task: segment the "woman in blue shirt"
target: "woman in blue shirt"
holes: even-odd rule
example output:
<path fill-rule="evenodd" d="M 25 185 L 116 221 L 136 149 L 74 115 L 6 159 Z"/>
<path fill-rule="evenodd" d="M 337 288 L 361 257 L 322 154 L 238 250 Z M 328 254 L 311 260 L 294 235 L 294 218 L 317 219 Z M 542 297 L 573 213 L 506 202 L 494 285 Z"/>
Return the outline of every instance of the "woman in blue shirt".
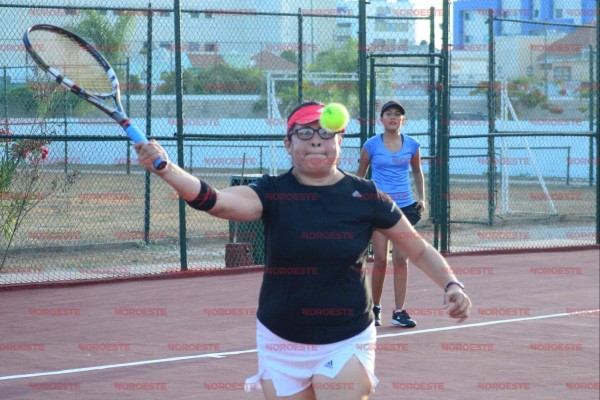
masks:
<path fill-rule="evenodd" d="M 405 111 L 402 105 L 395 101 L 389 101 L 382 106 L 380 115 L 384 132 L 367 140 L 362 148 L 357 176 L 364 178 L 370 165 L 372 178 L 378 189 L 390 196 L 406 216 L 413 226 L 418 222 L 424 209 L 424 177 L 421 169 L 420 142 L 400 132 L 405 120 Z M 394 275 L 395 309 L 392 315 L 392 325 L 410 328 L 416 326 L 416 322 L 412 319 L 404 308 L 407 290 L 408 274 L 408 258 L 400 250 L 394 247 L 392 251 L 392 260 Z M 381 325 L 381 299 L 387 267 L 388 239 L 375 231 L 372 238 L 374 254 L 374 262 L 372 274 L 372 291 L 374 306 L 375 321 L 377 326 Z M 411 169 L 418 199 L 413 198 L 409 173 Z"/>

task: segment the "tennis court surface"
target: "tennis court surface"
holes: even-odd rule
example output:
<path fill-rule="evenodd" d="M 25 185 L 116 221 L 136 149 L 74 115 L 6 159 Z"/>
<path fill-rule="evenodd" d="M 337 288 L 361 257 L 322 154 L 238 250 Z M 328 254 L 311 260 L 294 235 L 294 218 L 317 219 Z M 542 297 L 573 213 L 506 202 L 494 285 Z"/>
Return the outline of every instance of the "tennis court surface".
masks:
<path fill-rule="evenodd" d="M 256 372 L 255 317 L 261 272 L 232 275 L 120 282 L 93 285 L 0 291 L 0 399 L 263 399 L 262 392 L 244 393 L 243 380 Z M 599 250 L 594 249 L 510 254 L 452 256 L 447 259 L 466 287 L 474 303 L 471 319 L 460 325 L 442 315 L 442 292 L 415 267 L 411 268 L 407 308 L 419 326 L 409 330 L 389 326 L 393 298 L 391 269 L 384 288 L 384 325 L 378 329 L 376 374 L 381 381 L 371 399 L 595 399 L 599 393 Z"/>

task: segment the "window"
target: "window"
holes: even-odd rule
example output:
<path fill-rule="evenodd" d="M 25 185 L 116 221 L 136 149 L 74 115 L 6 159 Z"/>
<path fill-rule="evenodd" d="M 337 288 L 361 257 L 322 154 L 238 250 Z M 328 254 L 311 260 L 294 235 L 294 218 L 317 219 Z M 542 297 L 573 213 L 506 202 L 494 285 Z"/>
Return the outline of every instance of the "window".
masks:
<path fill-rule="evenodd" d="M 471 43 L 472 41 L 472 36 L 470 35 L 465 35 L 464 40 L 465 43 Z"/>
<path fill-rule="evenodd" d="M 206 43 L 204 46 L 206 52 L 217 52 L 218 50 L 218 44 L 214 43 Z"/>
<path fill-rule="evenodd" d="M 390 31 L 397 32 L 407 32 L 409 28 L 407 23 L 391 23 L 389 27 L 390 29 Z"/>
<path fill-rule="evenodd" d="M 391 11 L 392 10 L 388 7 L 377 7 L 376 12 L 376 16 L 386 16 L 390 15 Z"/>
<path fill-rule="evenodd" d="M 350 36 L 352 32 L 351 29 L 351 24 L 349 23 L 340 23 L 337 25 L 338 29 L 338 34 L 343 34 L 346 36 Z"/>
<path fill-rule="evenodd" d="M 571 67 L 569 66 L 561 66 L 563 67 L 558 67 L 554 68 L 554 80 L 557 81 L 570 81 L 571 79 Z"/>
<path fill-rule="evenodd" d="M 563 18 L 563 9 L 556 9 L 555 12 L 555 18 Z"/>
<path fill-rule="evenodd" d="M 378 20 L 375 23 L 375 31 L 380 32 L 388 32 L 389 30 L 388 23 L 384 21 Z"/>
<path fill-rule="evenodd" d="M 471 20 L 471 14 L 468 12 L 464 12 L 464 20 L 467 21 Z"/>
<path fill-rule="evenodd" d="M 190 51 L 200 51 L 200 44 L 197 42 L 189 42 L 187 46 L 187 50 Z"/>
<path fill-rule="evenodd" d="M 533 13 L 533 17 L 535 18 L 539 18 L 540 12 L 540 10 L 539 9 L 535 9 Z"/>

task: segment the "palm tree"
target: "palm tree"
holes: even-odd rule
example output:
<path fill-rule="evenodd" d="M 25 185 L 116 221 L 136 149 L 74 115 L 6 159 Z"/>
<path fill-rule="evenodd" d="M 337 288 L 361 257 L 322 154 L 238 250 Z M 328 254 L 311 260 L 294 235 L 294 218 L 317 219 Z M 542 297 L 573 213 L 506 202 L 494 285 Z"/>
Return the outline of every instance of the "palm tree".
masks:
<path fill-rule="evenodd" d="M 133 15 L 125 13 L 119 16 L 115 22 L 113 23 L 104 15 L 95 10 L 83 10 L 85 18 L 75 25 L 69 26 L 67 29 L 71 30 L 88 40 L 102 53 L 113 66 L 123 63 L 129 50 L 129 41 L 134 25 L 135 20 Z"/>

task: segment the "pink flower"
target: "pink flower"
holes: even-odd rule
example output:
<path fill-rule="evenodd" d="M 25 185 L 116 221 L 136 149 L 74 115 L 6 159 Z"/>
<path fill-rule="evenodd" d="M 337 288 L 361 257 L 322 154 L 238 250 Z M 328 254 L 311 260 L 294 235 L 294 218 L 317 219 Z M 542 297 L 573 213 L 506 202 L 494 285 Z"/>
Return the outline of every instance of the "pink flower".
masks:
<path fill-rule="evenodd" d="M 44 160 L 48 157 L 49 153 L 49 149 L 45 146 L 41 148 L 41 159 Z"/>

